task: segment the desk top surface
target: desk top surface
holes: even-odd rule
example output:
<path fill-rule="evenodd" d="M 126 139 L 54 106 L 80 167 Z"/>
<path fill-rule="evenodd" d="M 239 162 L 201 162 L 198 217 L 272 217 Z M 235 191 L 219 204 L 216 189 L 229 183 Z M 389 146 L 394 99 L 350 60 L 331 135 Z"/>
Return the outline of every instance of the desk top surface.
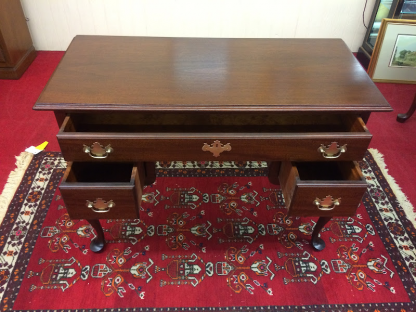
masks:
<path fill-rule="evenodd" d="M 365 112 L 376 111 L 391 111 L 390 106 L 342 40 L 338 39 L 222 39 L 90 36 L 76 36 L 34 107 L 38 110 L 89 111 L 101 110 L 110 111 L 184 111 L 192 112 L 205 111 L 262 111 L 266 112 L 309 111 Z"/>

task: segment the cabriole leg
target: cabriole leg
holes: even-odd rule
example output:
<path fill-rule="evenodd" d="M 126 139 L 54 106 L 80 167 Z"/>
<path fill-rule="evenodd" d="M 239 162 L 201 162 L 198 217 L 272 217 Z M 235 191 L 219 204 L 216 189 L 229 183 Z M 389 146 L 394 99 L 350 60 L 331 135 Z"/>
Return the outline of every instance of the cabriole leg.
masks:
<path fill-rule="evenodd" d="M 415 97 L 411 106 L 406 114 L 398 114 L 396 119 L 397 121 L 402 123 L 406 121 L 406 120 L 412 116 L 416 109 L 416 94 Z"/>
<path fill-rule="evenodd" d="M 96 253 L 101 251 L 104 247 L 105 246 L 104 233 L 101 225 L 98 219 L 91 219 L 87 220 L 94 229 L 96 233 L 96 236 L 90 245 L 90 250 Z"/>
<path fill-rule="evenodd" d="M 312 238 L 311 242 L 314 249 L 318 251 L 320 251 L 324 249 L 325 247 L 325 243 L 323 239 L 319 237 L 319 234 L 321 230 L 331 219 L 331 217 L 320 217 L 317 222 L 314 229 L 312 234 Z"/>

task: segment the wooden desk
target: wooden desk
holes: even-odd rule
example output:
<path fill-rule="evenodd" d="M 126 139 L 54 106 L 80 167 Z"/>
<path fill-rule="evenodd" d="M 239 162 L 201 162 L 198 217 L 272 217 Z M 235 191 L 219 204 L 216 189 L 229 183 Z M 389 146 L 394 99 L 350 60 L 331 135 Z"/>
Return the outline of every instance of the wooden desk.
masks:
<path fill-rule="evenodd" d="M 362 159 L 372 137 L 364 123 L 374 111 L 391 111 L 391 108 L 341 39 L 220 39 L 76 36 L 34 107 L 37 110 L 54 110 L 61 128 L 57 136 L 63 155 L 69 164 L 61 185 L 60 189 L 70 217 L 76 219 L 87 219 L 98 233 L 91 245 L 92 251 L 100 251 L 104 246 L 104 235 L 98 219 L 139 218 L 139 208 L 143 186 L 155 180 L 155 161 L 188 160 L 264 160 L 270 163 L 269 181 L 281 184 L 289 216 L 320 216 L 312 236 L 312 245 L 320 251 L 326 245 L 318 236 L 320 230 L 332 216 L 353 216 L 367 186 L 355 161 Z"/>

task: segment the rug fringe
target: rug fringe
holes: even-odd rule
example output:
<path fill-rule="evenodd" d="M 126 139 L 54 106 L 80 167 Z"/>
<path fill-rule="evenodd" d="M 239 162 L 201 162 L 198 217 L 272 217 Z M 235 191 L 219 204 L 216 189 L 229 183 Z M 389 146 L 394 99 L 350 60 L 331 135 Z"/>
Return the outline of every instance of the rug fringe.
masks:
<path fill-rule="evenodd" d="M 11 172 L 8 177 L 7 182 L 0 196 L 0 224 L 1 224 L 6 214 L 8 207 L 14 196 L 16 191 L 19 186 L 22 179 L 33 157 L 33 153 L 23 152 L 18 156 L 16 156 L 16 169 Z"/>
<path fill-rule="evenodd" d="M 369 151 L 372 155 L 374 159 L 377 163 L 384 176 L 388 182 L 396 197 L 398 201 L 402 207 L 407 217 L 412 223 L 416 229 L 416 211 L 415 209 L 407 197 L 403 192 L 401 188 L 392 176 L 388 172 L 388 170 L 384 160 L 384 155 L 376 149 L 370 148 Z"/>

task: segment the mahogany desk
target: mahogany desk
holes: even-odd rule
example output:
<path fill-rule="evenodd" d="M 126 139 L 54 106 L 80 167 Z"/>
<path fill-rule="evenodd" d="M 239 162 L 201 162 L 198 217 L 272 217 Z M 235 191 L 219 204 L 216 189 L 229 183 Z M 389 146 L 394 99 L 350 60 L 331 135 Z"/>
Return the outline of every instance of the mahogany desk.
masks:
<path fill-rule="evenodd" d="M 70 217 L 74 219 L 87 219 L 98 234 L 89 247 L 94 251 L 100 251 L 105 245 L 103 232 L 98 219 L 139 218 L 139 208 L 143 186 L 155 182 L 155 161 L 202 160 L 263 160 L 269 162 L 269 178 L 272 183 L 280 184 L 289 216 L 320 216 L 312 235 L 312 245 L 320 251 L 325 245 L 318 232 L 334 216 L 353 216 L 367 187 L 356 161 L 363 158 L 372 136 L 364 125 L 372 112 L 392 111 L 389 105 L 342 40 L 338 39 L 225 39 L 76 36 L 34 107 L 35 110 L 53 110 L 61 128 L 57 136 L 64 157 L 69 164 L 60 189 Z"/>

